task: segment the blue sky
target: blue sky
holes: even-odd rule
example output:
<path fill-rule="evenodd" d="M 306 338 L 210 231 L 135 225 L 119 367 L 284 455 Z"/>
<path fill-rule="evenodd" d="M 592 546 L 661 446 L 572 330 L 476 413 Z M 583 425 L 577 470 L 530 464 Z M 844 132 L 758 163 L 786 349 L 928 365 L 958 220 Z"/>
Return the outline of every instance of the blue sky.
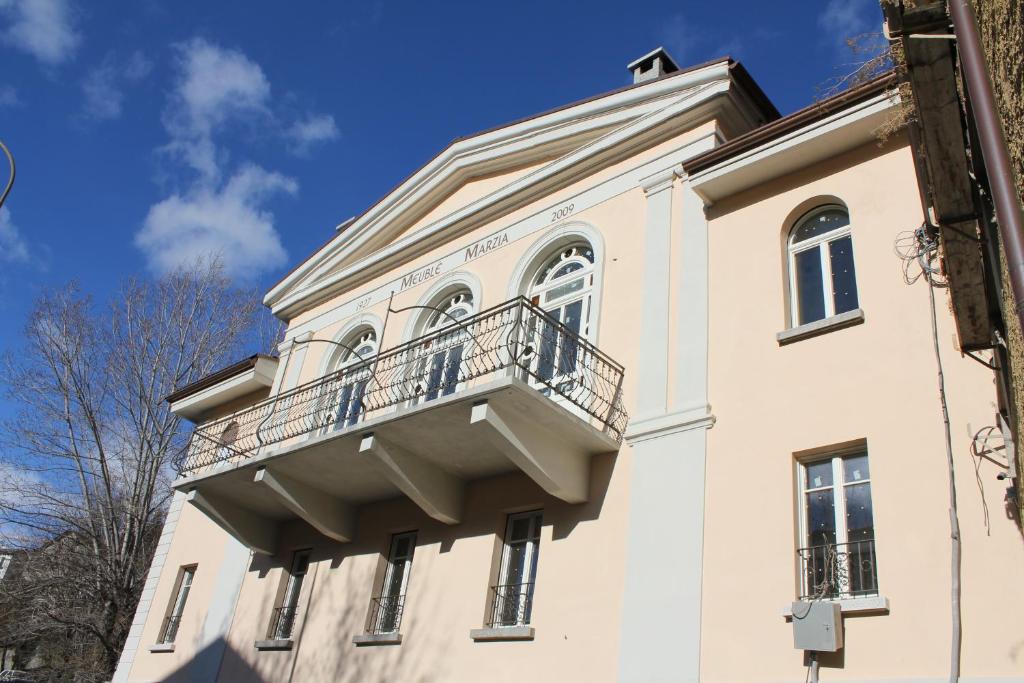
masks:
<path fill-rule="evenodd" d="M 125 275 L 157 273 L 210 248 L 222 251 L 235 278 L 264 289 L 331 236 L 335 224 L 359 212 L 457 137 L 630 83 L 626 63 L 662 44 L 685 66 L 727 53 L 743 62 L 784 115 L 814 101 L 815 89 L 853 60 L 843 38 L 878 29 L 881 18 L 876 0 L 767 3 L 759 1 L 655 3 L 577 2 L 299 2 L 148 0 L 116 3 L 75 0 L 0 0 L 0 136 L 18 157 L 18 180 L 0 218 L 0 351 L 16 349 L 27 310 L 39 290 L 74 279 L 102 301 Z"/>

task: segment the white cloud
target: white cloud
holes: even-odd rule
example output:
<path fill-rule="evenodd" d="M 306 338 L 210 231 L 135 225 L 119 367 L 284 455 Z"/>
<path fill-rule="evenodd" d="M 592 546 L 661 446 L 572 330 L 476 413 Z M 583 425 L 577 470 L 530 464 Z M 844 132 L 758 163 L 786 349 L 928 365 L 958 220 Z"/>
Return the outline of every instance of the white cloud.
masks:
<path fill-rule="evenodd" d="M 310 114 L 285 129 L 272 107 L 270 83 L 261 67 L 240 50 L 222 47 L 199 37 L 175 46 L 176 77 L 162 119 L 170 140 L 159 149 L 173 162 L 170 177 L 177 181 L 183 173 L 189 178 L 182 189 L 152 206 L 134 240 L 153 270 L 161 273 L 212 255 L 220 256 L 229 275 L 244 280 L 286 264 L 287 255 L 267 204 L 278 195 L 295 195 L 299 186 L 294 179 L 250 163 L 232 167 L 222 136 L 238 126 L 252 127 L 264 140 L 288 140 L 294 153 L 304 153 L 313 145 L 337 138 L 338 132 L 333 116 Z"/>
<path fill-rule="evenodd" d="M 17 263 L 25 263 L 29 261 L 29 254 L 28 245 L 11 219 L 10 213 L 7 208 L 0 208 L 0 262 Z M 4 188 L 0 187 L 0 192 Z"/>
<path fill-rule="evenodd" d="M 840 45 L 846 45 L 846 39 L 871 32 L 878 32 L 881 21 L 881 11 L 876 0 L 829 0 L 818 17 L 818 25 Z"/>
<path fill-rule="evenodd" d="M 0 108 L 18 106 L 22 104 L 22 102 L 15 88 L 9 85 L 0 85 Z"/>
<path fill-rule="evenodd" d="M 89 72 L 83 80 L 81 85 L 84 97 L 84 112 L 86 117 L 97 120 L 106 120 L 118 118 L 122 113 L 125 94 L 122 86 L 140 81 L 147 76 L 153 65 L 141 52 L 136 51 L 123 63 L 118 63 L 112 54 L 107 56 L 101 64 Z"/>
<path fill-rule="evenodd" d="M 73 55 L 81 41 L 81 37 L 74 27 L 73 10 L 68 0 L 0 0 L 0 11 L 12 18 L 10 24 L 0 35 L 2 41 L 31 55 L 47 66 L 54 66 L 66 61 Z"/>
<path fill-rule="evenodd" d="M 668 17 L 660 29 L 660 38 L 664 46 L 681 67 L 684 67 L 711 59 L 726 57 L 739 58 L 744 51 L 744 45 L 735 34 L 723 32 L 714 28 L 691 21 L 686 14 L 677 13 Z"/>
<path fill-rule="evenodd" d="M 273 224 L 273 216 L 264 206 L 277 193 L 295 194 L 299 188 L 293 179 L 277 173 L 269 172 L 255 165 L 245 165 L 220 188 L 201 181 L 184 195 L 175 194 L 151 207 L 140 232 L 136 235 L 135 244 L 146 254 L 151 268 L 159 272 L 165 272 L 213 254 L 220 255 L 229 274 L 240 279 L 250 279 L 259 272 L 284 265 L 287 256 Z"/>
<path fill-rule="evenodd" d="M 333 116 L 328 114 L 310 114 L 305 119 L 296 121 L 285 133 L 286 137 L 293 143 L 292 152 L 299 155 L 303 155 L 309 152 L 314 145 L 336 139 L 340 135 Z"/>
<path fill-rule="evenodd" d="M 230 119 L 244 120 L 269 115 L 270 84 L 260 66 L 238 50 L 222 48 L 198 37 L 188 42 L 177 45 L 177 64 L 179 75 L 170 106 L 165 113 L 164 123 L 172 139 L 165 149 L 177 155 L 194 170 L 209 180 L 215 180 L 220 176 L 217 149 L 213 141 L 213 134 Z"/>

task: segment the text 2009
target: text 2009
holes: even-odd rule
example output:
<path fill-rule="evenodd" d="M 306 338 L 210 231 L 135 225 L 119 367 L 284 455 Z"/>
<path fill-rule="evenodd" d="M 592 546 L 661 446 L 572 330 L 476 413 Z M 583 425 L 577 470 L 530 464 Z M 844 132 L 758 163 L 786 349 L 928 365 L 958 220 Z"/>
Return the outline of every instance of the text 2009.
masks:
<path fill-rule="evenodd" d="M 551 224 L 570 215 L 574 209 L 574 204 L 570 203 L 552 212 Z"/>

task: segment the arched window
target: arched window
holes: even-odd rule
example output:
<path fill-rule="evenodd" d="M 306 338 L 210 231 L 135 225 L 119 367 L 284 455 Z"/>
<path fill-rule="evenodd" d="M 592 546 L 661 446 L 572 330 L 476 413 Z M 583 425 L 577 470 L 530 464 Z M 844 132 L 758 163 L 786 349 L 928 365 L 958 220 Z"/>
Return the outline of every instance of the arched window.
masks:
<path fill-rule="evenodd" d="M 832 205 L 815 209 L 804 216 L 796 223 L 789 236 L 789 261 L 791 296 L 791 314 L 794 327 L 806 324 L 859 308 L 849 215 L 843 207 Z"/>
<path fill-rule="evenodd" d="M 343 342 L 344 347 L 339 347 L 339 354 L 334 363 L 335 383 L 337 387 L 331 411 L 330 429 L 338 429 L 356 424 L 361 417 L 366 387 L 369 381 L 373 358 L 377 352 L 378 345 L 375 331 L 371 329 L 363 329 L 351 335 Z"/>
<path fill-rule="evenodd" d="M 458 388 L 465 349 L 470 340 L 469 331 L 460 325 L 460 321 L 474 314 L 473 294 L 467 289 L 461 289 L 448 295 L 434 306 L 435 310 L 428 312 L 423 332 L 424 342 L 419 351 L 421 355 L 417 368 L 417 381 L 414 391 L 421 400 L 429 400 L 452 393 Z"/>
<path fill-rule="evenodd" d="M 545 261 L 534 277 L 528 293 L 532 303 L 544 310 L 547 315 L 559 322 L 562 326 L 542 325 L 538 331 L 537 356 L 533 363 L 533 374 L 542 381 L 560 383 L 570 381 L 579 364 L 579 346 L 576 342 L 577 336 L 588 338 L 595 270 L 593 249 L 584 241 L 563 248 Z"/>

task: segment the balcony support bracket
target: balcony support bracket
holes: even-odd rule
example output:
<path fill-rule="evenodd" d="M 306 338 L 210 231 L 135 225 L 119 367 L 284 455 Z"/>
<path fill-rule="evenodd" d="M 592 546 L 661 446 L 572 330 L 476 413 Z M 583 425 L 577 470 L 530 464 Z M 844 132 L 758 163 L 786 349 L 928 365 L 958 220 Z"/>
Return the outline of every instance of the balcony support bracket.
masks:
<path fill-rule="evenodd" d="M 258 554 L 272 555 L 277 551 L 278 537 L 278 523 L 248 511 L 215 494 L 203 493 L 194 488 L 188 492 L 186 500 L 197 508 L 230 535 Z"/>
<path fill-rule="evenodd" d="M 253 481 L 262 484 L 277 497 L 282 504 L 322 534 L 339 542 L 350 542 L 354 536 L 355 524 L 355 513 L 352 506 L 322 491 L 262 466 L 257 471 Z"/>
<path fill-rule="evenodd" d="M 590 460 L 585 454 L 567 446 L 565 440 L 523 417 L 504 410 L 499 413 L 497 407 L 485 401 L 473 406 L 469 423 L 478 426 L 492 444 L 548 493 L 566 502 L 580 503 L 588 500 L 589 490 Z"/>
<path fill-rule="evenodd" d="M 392 443 L 384 441 L 374 434 L 370 433 L 363 436 L 360 446 L 360 451 L 376 469 L 431 517 L 447 524 L 456 524 L 461 521 L 464 496 L 464 483 L 452 475 Z"/>

